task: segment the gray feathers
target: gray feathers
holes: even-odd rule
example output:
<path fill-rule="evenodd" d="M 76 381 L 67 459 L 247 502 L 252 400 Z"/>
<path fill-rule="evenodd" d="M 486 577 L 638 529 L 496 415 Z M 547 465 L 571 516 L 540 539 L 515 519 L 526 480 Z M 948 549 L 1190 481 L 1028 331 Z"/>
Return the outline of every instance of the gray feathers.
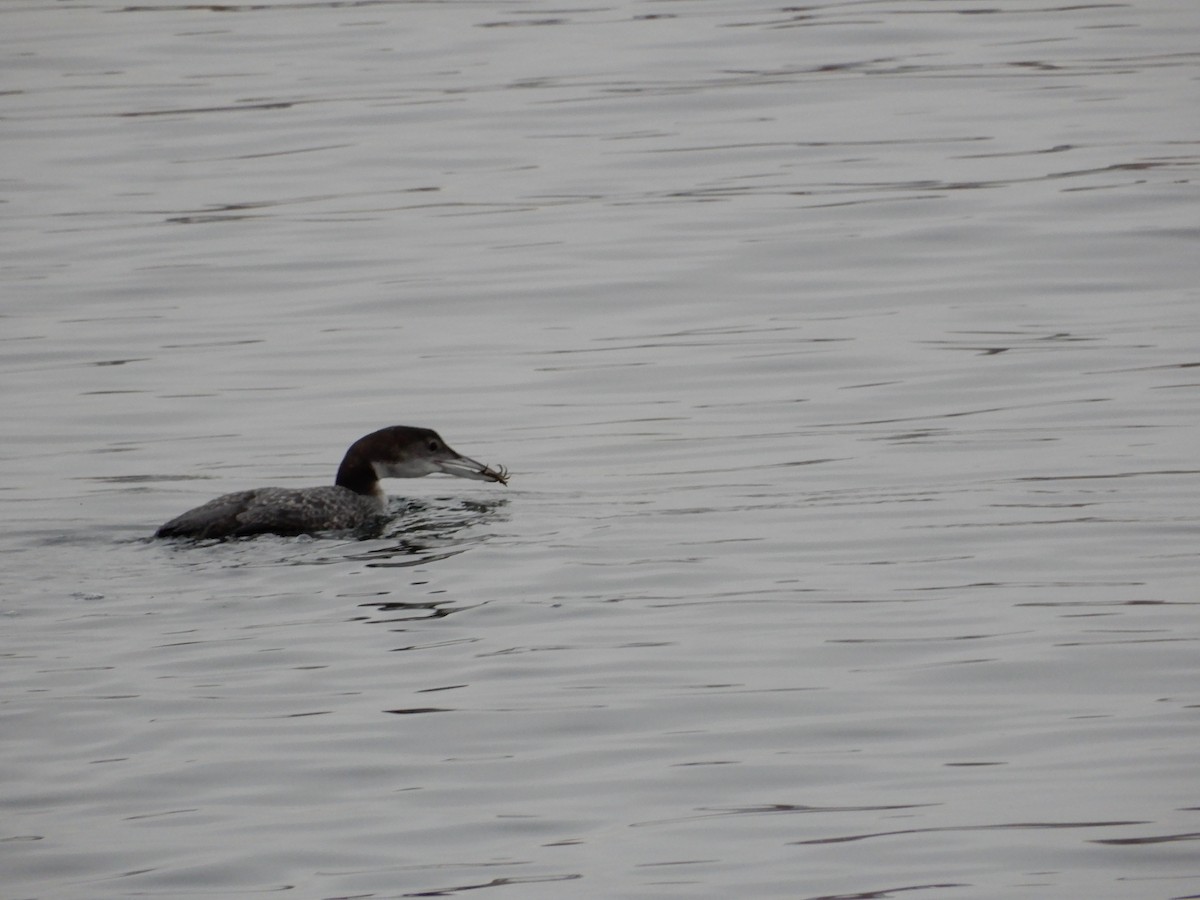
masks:
<path fill-rule="evenodd" d="M 382 498 L 358 494 L 344 487 L 334 485 L 302 489 L 262 488 L 226 494 L 184 513 L 161 526 L 155 537 L 187 537 L 197 539 L 235 537 L 263 534 L 297 535 L 322 531 L 356 529 L 364 526 L 383 513 Z"/>

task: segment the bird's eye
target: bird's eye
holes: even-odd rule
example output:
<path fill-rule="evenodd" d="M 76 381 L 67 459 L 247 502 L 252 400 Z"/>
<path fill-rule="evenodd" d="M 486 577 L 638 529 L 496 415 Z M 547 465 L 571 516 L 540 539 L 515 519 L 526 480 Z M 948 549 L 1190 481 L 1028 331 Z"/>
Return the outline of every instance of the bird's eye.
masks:
<path fill-rule="evenodd" d="M 437 452 L 440 448 L 438 441 L 430 440 L 427 445 L 430 452 Z"/>

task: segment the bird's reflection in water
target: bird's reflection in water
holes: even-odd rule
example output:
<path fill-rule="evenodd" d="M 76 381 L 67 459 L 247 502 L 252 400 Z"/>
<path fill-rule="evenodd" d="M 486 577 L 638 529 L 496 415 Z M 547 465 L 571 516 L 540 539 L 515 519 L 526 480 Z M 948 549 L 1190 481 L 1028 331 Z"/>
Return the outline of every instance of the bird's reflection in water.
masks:
<path fill-rule="evenodd" d="M 506 503 L 504 498 L 484 503 L 446 498 L 430 500 L 407 500 L 393 498 L 388 517 L 373 534 L 361 535 L 361 540 L 341 558 L 362 561 L 371 568 L 400 568 L 422 565 L 455 556 L 487 540 L 490 535 L 479 532 L 464 537 L 463 531 L 493 522 L 498 518 L 498 509 Z M 410 600 L 377 600 L 358 604 L 360 608 L 375 611 L 362 619 L 373 624 L 390 624 L 443 618 L 449 615 L 479 605 L 456 603 L 446 598 L 436 599 L 425 598 Z"/>
<path fill-rule="evenodd" d="M 369 568 L 398 568 L 415 566 L 451 557 L 487 540 L 488 534 L 477 533 L 465 538 L 462 531 L 495 521 L 498 509 L 507 503 L 504 499 L 485 502 L 447 499 L 435 500 L 392 500 L 388 516 L 370 532 L 360 534 L 360 541 L 352 551 L 344 554 L 343 558 L 365 562 Z"/>
<path fill-rule="evenodd" d="M 448 600 L 427 600 L 409 602 L 387 601 L 368 602 L 359 604 L 359 608 L 375 610 L 374 614 L 362 616 L 360 620 L 375 624 L 390 624 L 444 618 L 449 615 L 472 607 L 477 604 L 466 605 L 454 604 Z"/>

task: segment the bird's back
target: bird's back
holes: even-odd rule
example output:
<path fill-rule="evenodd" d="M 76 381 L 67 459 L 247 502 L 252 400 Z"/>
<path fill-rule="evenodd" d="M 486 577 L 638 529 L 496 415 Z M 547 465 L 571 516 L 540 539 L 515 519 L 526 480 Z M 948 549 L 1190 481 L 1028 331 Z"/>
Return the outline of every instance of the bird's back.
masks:
<path fill-rule="evenodd" d="M 360 495 L 338 485 L 300 489 L 278 488 L 260 488 L 226 494 L 184 513 L 161 526 L 155 537 L 185 537 L 197 539 L 236 537 L 264 534 L 295 535 L 317 532 L 360 528 L 381 512 L 379 501 L 373 497 Z"/>

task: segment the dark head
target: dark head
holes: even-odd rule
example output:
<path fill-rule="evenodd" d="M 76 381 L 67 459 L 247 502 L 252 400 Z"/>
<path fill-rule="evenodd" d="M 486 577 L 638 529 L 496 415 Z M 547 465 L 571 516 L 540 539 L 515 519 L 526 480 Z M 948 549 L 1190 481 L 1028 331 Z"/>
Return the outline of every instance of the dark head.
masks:
<path fill-rule="evenodd" d="M 470 479 L 507 483 L 507 471 L 502 467 L 495 469 L 454 452 L 434 430 L 407 426 L 390 426 L 361 438 L 349 448 L 339 468 L 336 483 L 359 493 L 375 493 L 378 489 L 378 479 L 387 477 L 400 478 L 422 477 L 429 474 L 442 473 Z"/>

